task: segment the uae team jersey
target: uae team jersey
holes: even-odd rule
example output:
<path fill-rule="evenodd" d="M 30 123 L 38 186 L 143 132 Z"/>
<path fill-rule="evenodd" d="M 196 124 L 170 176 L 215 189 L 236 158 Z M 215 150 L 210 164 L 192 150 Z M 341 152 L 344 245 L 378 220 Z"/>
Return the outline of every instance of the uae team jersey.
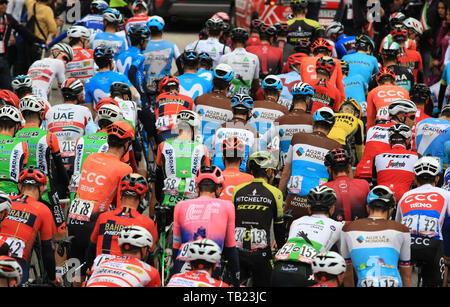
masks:
<path fill-rule="evenodd" d="M 65 80 L 65 65 L 62 60 L 49 58 L 44 58 L 44 59 L 36 61 L 29 67 L 27 75 L 32 79 L 33 94 L 38 96 L 42 98 L 46 101 L 48 101 L 48 96 L 49 92 L 54 80 L 56 79 L 59 87 L 61 87 Z"/>

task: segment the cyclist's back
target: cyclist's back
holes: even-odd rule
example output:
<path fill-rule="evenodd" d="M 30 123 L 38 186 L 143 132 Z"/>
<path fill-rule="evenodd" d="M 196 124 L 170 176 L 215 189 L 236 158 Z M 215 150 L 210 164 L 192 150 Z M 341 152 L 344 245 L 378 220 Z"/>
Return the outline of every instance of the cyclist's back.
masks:
<path fill-rule="evenodd" d="M 349 76 L 356 74 L 360 74 L 364 79 L 365 83 L 368 84 L 372 75 L 378 72 L 379 68 L 378 67 L 378 60 L 374 56 L 361 52 L 355 52 L 342 57 L 342 60 L 346 61 L 349 65 Z"/>
<path fill-rule="evenodd" d="M 177 77 L 180 83 L 180 94 L 190 97 L 195 101 L 196 98 L 201 95 L 212 91 L 212 83 L 194 73 L 185 73 Z"/>
<path fill-rule="evenodd" d="M 29 152 L 28 146 L 26 141 L 3 134 L 0 134 L 0 142 L 1 143 L 4 151 L 0 153 L 0 190 L 8 194 L 12 194 L 12 193 L 17 195 L 18 191 L 17 185 L 21 169 L 27 164 Z"/>
<path fill-rule="evenodd" d="M 223 44 L 216 38 L 212 37 L 208 37 L 207 39 L 203 40 L 198 40 L 191 43 L 186 46 L 185 50 L 190 50 L 190 49 L 194 50 L 199 53 L 204 52 L 208 53 L 213 60 L 213 67 L 217 66 L 221 57 L 225 54 L 231 53 L 231 48 Z"/>
<path fill-rule="evenodd" d="M 223 172 L 224 179 L 223 190 L 222 195 L 218 198 L 225 200 L 232 200 L 232 195 L 235 188 L 241 184 L 248 183 L 254 180 L 253 176 L 247 173 L 242 172 L 237 168 L 226 168 Z"/>
<path fill-rule="evenodd" d="M 170 280 L 166 287 L 229 287 L 229 285 L 219 280 L 212 278 L 208 272 L 201 270 L 195 270 L 173 275 Z"/>
<path fill-rule="evenodd" d="M 44 59 L 36 61 L 29 67 L 27 75 L 31 77 L 33 84 L 33 94 L 38 96 L 48 101 L 48 95 L 54 80 L 56 79 L 58 83 L 58 87 L 61 87 L 65 79 L 65 72 L 66 70 L 64 62 L 62 60 L 53 58 L 44 58 Z"/>
<path fill-rule="evenodd" d="M 95 107 L 95 106 L 101 99 L 109 96 L 110 87 L 113 82 L 120 82 L 125 83 L 131 87 L 133 86 L 129 80 L 127 76 L 113 71 L 110 70 L 106 71 L 100 71 L 96 73 L 93 77 L 89 79 L 85 85 L 85 95 L 86 103 L 91 104 Z"/>
<path fill-rule="evenodd" d="M 398 65 L 388 65 L 387 68 L 391 69 L 394 73 L 396 77 L 395 84 L 396 85 L 403 88 L 407 91 L 410 92 L 415 83 L 414 75 L 413 71 L 409 68 L 404 66 Z M 376 87 L 378 86 L 376 79 L 376 74 L 373 74 L 369 82 L 368 91 L 370 91 Z"/>

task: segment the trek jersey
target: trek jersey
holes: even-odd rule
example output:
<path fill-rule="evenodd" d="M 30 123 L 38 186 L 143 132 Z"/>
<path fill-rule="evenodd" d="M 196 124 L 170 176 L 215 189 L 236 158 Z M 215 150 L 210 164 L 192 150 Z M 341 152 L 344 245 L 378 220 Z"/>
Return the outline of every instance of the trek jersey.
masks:
<path fill-rule="evenodd" d="M 180 250 L 180 256 L 182 251 L 180 249 L 184 243 L 191 242 L 203 238 L 207 238 L 213 240 L 220 246 L 222 250 L 226 247 L 229 248 L 236 246 L 235 235 L 235 210 L 233 204 L 229 201 L 206 197 L 200 197 L 196 199 L 180 201 L 175 207 L 174 212 L 173 243 L 173 248 Z"/>
<path fill-rule="evenodd" d="M 38 234 L 41 241 L 51 240 L 53 236 L 56 232 L 56 228 L 51 211 L 46 205 L 36 200 L 30 196 L 22 195 L 10 197 L 12 202 L 12 208 L 5 220 L 3 222 L 0 229 L 0 236 L 6 238 L 6 242 L 10 247 L 10 252 L 9 256 L 27 260 L 32 251 L 34 243 Z"/>
<path fill-rule="evenodd" d="M 419 75 L 419 74 L 423 69 L 422 57 L 420 53 L 417 51 L 403 48 L 403 52 L 398 55 L 398 60 L 400 64 L 399 65 L 409 68 L 414 71 L 415 83 L 419 83 L 423 82 L 423 76 L 422 75 L 422 80 L 418 79 Z"/>
<path fill-rule="evenodd" d="M 259 58 L 254 54 L 248 52 L 243 48 L 236 48 L 230 53 L 223 55 L 220 59 L 219 63 L 229 64 L 232 68 L 235 73 L 229 92 L 231 97 L 232 96 L 237 93 L 248 94 L 251 88 L 252 81 L 259 78 L 260 65 Z"/>
<path fill-rule="evenodd" d="M 390 116 L 389 117 L 388 107 L 393 100 L 402 98 L 405 99 L 410 99 L 409 92 L 404 89 L 400 87 L 395 85 L 386 84 L 378 86 L 369 92 L 367 96 L 367 130 L 374 125 L 376 120 L 389 120 Z"/>
<path fill-rule="evenodd" d="M 310 84 L 314 89 L 314 95 L 312 99 L 310 114 L 314 114 L 317 109 L 324 107 L 329 107 L 335 112 L 339 111 L 339 107 L 343 98 L 340 93 L 338 89 L 337 89 L 328 81 L 324 79 L 320 80 L 319 79 L 311 80 Z"/>
<path fill-rule="evenodd" d="M 415 83 L 415 79 L 413 71 L 409 68 L 404 66 L 396 65 L 390 65 L 386 67 L 390 69 L 394 72 L 394 73 L 396 77 L 395 84 L 395 85 L 403 88 L 407 91 L 410 92 Z M 376 79 L 376 74 L 374 74 L 371 78 L 369 84 L 369 91 L 378 86 Z"/>
<path fill-rule="evenodd" d="M 47 101 L 51 86 L 56 78 L 59 87 L 60 89 L 65 80 L 65 70 L 66 72 L 65 64 L 62 60 L 49 58 L 44 58 L 44 59 L 36 61 L 29 67 L 27 75 L 32 79 L 32 91 L 33 95 L 36 95 Z"/>
<path fill-rule="evenodd" d="M 176 44 L 163 40 L 153 40 L 153 39 L 148 42 L 146 49 L 142 52 L 145 58 L 144 65 L 145 82 L 148 89 L 152 91 L 156 91 L 158 87 L 154 82 L 155 80 L 159 80 L 166 76 L 171 75 L 172 62 L 180 56 L 180 52 Z"/>
<path fill-rule="evenodd" d="M 378 62 L 377 58 L 371 55 L 366 54 L 361 52 L 354 52 L 356 53 L 349 54 L 342 57 L 342 60 L 345 60 L 349 66 L 349 70 L 348 75 L 351 76 L 355 74 L 359 74 L 363 77 L 366 84 L 368 84 L 371 76 L 379 71 Z"/>
<path fill-rule="evenodd" d="M 338 39 L 335 44 L 335 49 L 337 53 L 338 58 L 340 58 L 340 59 L 344 56 L 348 54 L 354 53 L 356 52 L 355 48 L 356 40 L 356 36 L 348 36 L 344 34 L 342 34 Z"/>
<path fill-rule="evenodd" d="M 91 49 L 96 50 L 94 49 L 101 45 L 105 45 L 113 49 L 114 53 L 114 60 L 117 60 L 118 56 L 128 48 L 128 45 L 125 39 L 116 33 L 100 32 L 96 34 L 91 42 Z"/>
<path fill-rule="evenodd" d="M 182 94 L 166 92 L 161 94 L 156 98 L 155 113 L 156 120 L 155 125 L 158 133 L 174 129 L 173 128 L 176 123 L 176 118 L 178 113 L 183 110 L 192 110 L 194 102 L 192 98 L 188 96 Z"/>
<path fill-rule="evenodd" d="M 389 187 L 394 193 L 396 201 L 398 202 L 406 191 L 409 191 L 414 180 L 415 176 L 413 167 L 418 158 L 417 153 L 406 149 L 403 145 L 397 144 L 391 149 L 375 156 L 374 161 L 374 167 L 373 171 L 377 181 L 377 185 L 383 185 Z"/>
<path fill-rule="evenodd" d="M 8 194 L 14 193 L 16 194 L 19 192 L 17 186 L 20 172 L 28 162 L 29 151 L 27 143 L 25 141 L 2 134 L 0 134 L 0 190 Z"/>
<path fill-rule="evenodd" d="M 95 74 L 94 67 L 95 63 L 94 62 L 93 55 L 94 51 L 91 49 L 85 49 L 81 47 L 73 47 L 74 56 L 72 61 L 67 64 L 66 70 L 66 74 L 67 78 L 72 78 L 79 79 L 84 84 Z"/>
<path fill-rule="evenodd" d="M 103 212 L 98 218 L 94 229 L 90 238 L 91 242 L 96 243 L 96 256 L 103 254 L 113 255 L 118 256 L 122 255 L 118 242 L 119 235 L 123 228 L 130 226 L 139 226 L 148 230 L 152 237 L 153 243 L 152 251 L 158 239 L 158 236 L 156 226 L 152 219 L 140 213 L 135 209 L 127 207 L 120 207 L 114 210 Z"/>
<path fill-rule="evenodd" d="M 340 221 L 350 222 L 350 221 L 367 217 L 366 205 L 367 197 L 370 191 L 370 187 L 367 181 L 362 179 L 355 179 L 344 176 L 340 176 L 322 184 L 334 190 L 337 196 L 337 200 L 335 204 L 335 211 L 331 217 L 333 220 Z"/>
<path fill-rule="evenodd" d="M 47 130 L 57 136 L 60 145 L 61 153 L 65 166 L 68 167 L 72 164 L 75 157 L 75 147 L 77 140 L 85 134 L 85 129 L 88 124 L 93 122 L 90 110 L 85 106 L 74 104 L 64 104 L 54 105 L 46 114 Z"/>
<path fill-rule="evenodd" d="M 441 188 L 435 187 L 429 184 L 426 184 L 406 192 L 400 200 L 399 199 L 395 220 L 401 223 L 408 227 L 413 237 L 424 237 L 443 240 L 442 233 L 442 224 L 443 226 L 445 216 L 450 214 L 450 194 L 448 191 Z"/>
<path fill-rule="evenodd" d="M 268 44 L 258 44 L 260 45 L 246 47 L 247 51 L 254 54 L 258 56 L 260 63 L 260 77 L 263 78 L 268 75 L 276 75 L 281 73 L 283 65 L 283 52 L 280 48 L 272 46 Z"/>
<path fill-rule="evenodd" d="M 203 78 L 198 76 L 197 74 L 191 73 L 185 73 L 177 77 L 180 83 L 179 90 L 180 94 L 190 97 L 194 100 L 199 96 L 203 94 L 212 92 L 213 87 L 212 82 L 209 82 Z"/>
<path fill-rule="evenodd" d="M 346 113 L 337 113 L 335 115 L 336 119 L 335 123 L 329 133 L 328 137 L 337 141 L 342 145 L 347 147 L 350 152 L 354 145 L 358 160 L 361 159 L 364 151 L 364 125 L 362 121 L 356 117 L 350 114 Z"/>
<path fill-rule="evenodd" d="M 233 192 L 235 188 L 241 184 L 248 183 L 254 180 L 254 177 L 248 173 L 242 172 L 237 168 L 226 168 L 222 173 L 224 178 L 223 189 L 221 194 L 219 198 L 225 200 L 231 201 Z"/>
<path fill-rule="evenodd" d="M 246 43 L 246 47 L 247 46 L 259 45 L 260 43 L 260 41 L 259 34 L 255 34 L 251 33 L 249 38 Z"/>
<path fill-rule="evenodd" d="M 277 188 L 269 184 L 264 179 L 256 178 L 251 182 L 242 184 L 236 187 L 231 198 L 236 211 L 236 245 L 239 250 L 250 252 L 257 250 L 263 250 L 270 249 L 272 244 L 271 233 L 271 224 L 283 224 L 283 196 L 281 191 Z"/>
<path fill-rule="evenodd" d="M 195 270 L 182 273 L 176 274 L 171 277 L 166 287 L 228 287 L 230 286 L 222 281 L 218 280 L 211 277 L 208 272 L 201 270 Z"/>
<path fill-rule="evenodd" d="M 231 53 L 231 48 L 221 43 L 217 38 L 209 37 L 205 40 L 198 40 L 190 43 L 185 47 L 185 51 L 189 50 L 193 50 L 198 53 L 205 52 L 209 54 L 213 61 L 213 67 L 218 65 L 221 57 L 225 54 Z"/>
<path fill-rule="evenodd" d="M 232 119 L 233 117 L 233 113 L 231 107 L 231 99 L 227 97 L 225 91 L 214 90 L 213 92 L 204 94 L 200 96 L 195 100 L 194 111 L 200 115 L 201 126 L 196 135 L 196 140 L 205 144 L 209 152 L 212 152 L 213 146 L 212 139 L 217 129 L 224 123 Z"/>
<path fill-rule="evenodd" d="M 441 169 L 445 170 L 449 162 L 448 154 L 446 148 L 446 144 L 450 139 L 450 121 L 444 119 L 434 118 L 429 118 L 421 121 L 416 127 L 416 144 L 418 153 L 423 156 L 430 155 L 440 160 Z"/>
<path fill-rule="evenodd" d="M 311 215 L 302 217 L 293 221 L 289 230 L 288 239 L 294 238 L 296 237 L 311 241 L 314 248 L 320 252 L 329 251 L 334 245 L 339 243 L 343 222 L 336 221 L 323 215 L 314 213 Z"/>
<path fill-rule="evenodd" d="M 325 155 L 331 150 L 337 148 L 343 148 L 340 144 L 334 140 L 330 139 L 320 132 L 304 133 L 300 132 L 293 136 L 286 159 L 286 164 L 291 164 L 291 173 L 287 185 L 287 189 L 290 194 L 294 194 L 302 196 L 306 196 L 311 189 L 328 181 L 329 177 L 326 166 L 324 164 Z M 283 177 L 286 172 L 283 172 L 282 179 L 288 179 Z"/>
<path fill-rule="evenodd" d="M 364 81 L 363 77 L 358 74 L 354 74 L 356 75 L 348 76 L 344 77 L 343 81 L 345 89 L 345 99 L 354 98 L 358 102 L 361 108 L 362 116 L 365 116 L 367 111 L 366 110 L 367 106 L 366 97 L 366 93 L 368 90 L 367 85 Z"/>
<path fill-rule="evenodd" d="M 344 226 L 342 230 L 340 253 L 348 264 L 352 264 L 357 274 L 358 280 L 357 287 L 402 287 L 403 283 L 397 267 L 409 267 L 411 258 L 410 241 L 410 234 L 409 230 L 406 226 L 391 220 L 369 218 L 356 220 Z"/>
<path fill-rule="evenodd" d="M 280 94 L 279 100 L 278 103 L 284 106 L 289 110 L 291 109 L 292 102 L 292 98 L 291 89 L 295 84 L 301 81 L 302 81 L 301 77 L 299 73 L 295 71 L 290 71 L 290 72 L 283 74 L 277 75 L 277 77 L 281 80 L 283 84 L 283 88 Z"/>
<path fill-rule="evenodd" d="M 157 269 L 142 261 L 133 257 L 118 256 L 113 258 L 103 261 L 93 272 L 86 284 L 86 287 L 161 287 L 161 280 L 160 275 Z"/>
<path fill-rule="evenodd" d="M 111 84 L 115 82 L 121 82 L 126 84 L 131 87 L 133 86 L 129 80 L 127 76 L 113 71 L 105 71 L 103 72 L 98 72 L 86 82 L 85 87 L 85 103 L 92 104 L 94 108 L 96 103 L 103 98 L 109 97 Z"/>

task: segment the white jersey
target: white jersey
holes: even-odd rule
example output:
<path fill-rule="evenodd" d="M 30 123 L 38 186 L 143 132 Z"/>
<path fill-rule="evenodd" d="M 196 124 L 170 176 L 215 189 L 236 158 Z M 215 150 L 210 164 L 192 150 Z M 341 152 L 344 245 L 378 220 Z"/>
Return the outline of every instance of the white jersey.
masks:
<path fill-rule="evenodd" d="M 198 53 L 205 52 L 209 54 L 213 61 L 213 67 L 217 66 L 221 57 L 225 54 L 231 53 L 231 48 L 227 46 L 222 43 L 216 38 L 211 37 L 205 40 L 198 40 L 190 43 L 186 46 L 185 50 L 194 50 Z"/>
<path fill-rule="evenodd" d="M 61 154 L 62 158 L 75 157 L 75 145 L 77 140 L 85 134 L 85 128 L 87 124 L 93 121 L 90 110 L 84 106 L 73 104 L 57 104 L 59 105 L 52 106 L 45 116 L 47 130 L 53 133 L 57 136 L 60 146 Z"/>
<path fill-rule="evenodd" d="M 289 233 L 288 239 L 295 237 L 302 237 L 306 236 L 308 240 L 309 240 L 318 244 L 321 246 L 320 252 L 327 251 L 331 249 L 335 244 L 339 242 L 342 228 L 345 224 L 342 222 L 338 222 L 327 217 L 323 215 L 315 214 L 309 216 L 304 216 L 293 221 L 290 228 Z"/>
<path fill-rule="evenodd" d="M 137 105 L 134 101 L 128 100 L 124 100 L 120 98 L 116 97 L 117 98 L 114 98 L 118 103 L 123 113 L 124 120 L 125 119 L 131 122 L 132 122 L 133 126 L 136 127 L 137 119 L 138 106 Z"/>
<path fill-rule="evenodd" d="M 32 80 L 33 94 L 39 96 L 48 101 L 48 96 L 55 77 L 58 83 L 58 87 L 61 87 L 65 80 L 65 64 L 62 60 L 49 58 L 44 58 L 44 59 L 36 61 L 31 65 L 29 69 L 27 74 Z"/>

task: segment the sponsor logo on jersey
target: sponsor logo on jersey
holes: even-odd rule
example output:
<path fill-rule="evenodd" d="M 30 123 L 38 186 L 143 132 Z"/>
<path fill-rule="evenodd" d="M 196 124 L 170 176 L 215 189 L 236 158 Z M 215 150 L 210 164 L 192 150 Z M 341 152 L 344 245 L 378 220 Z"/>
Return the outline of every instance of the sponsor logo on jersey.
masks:
<path fill-rule="evenodd" d="M 387 163 L 386 168 L 403 168 L 407 165 L 405 164 L 407 163 L 399 161 L 395 162 L 393 161 L 395 160 L 389 160 L 388 165 Z"/>

